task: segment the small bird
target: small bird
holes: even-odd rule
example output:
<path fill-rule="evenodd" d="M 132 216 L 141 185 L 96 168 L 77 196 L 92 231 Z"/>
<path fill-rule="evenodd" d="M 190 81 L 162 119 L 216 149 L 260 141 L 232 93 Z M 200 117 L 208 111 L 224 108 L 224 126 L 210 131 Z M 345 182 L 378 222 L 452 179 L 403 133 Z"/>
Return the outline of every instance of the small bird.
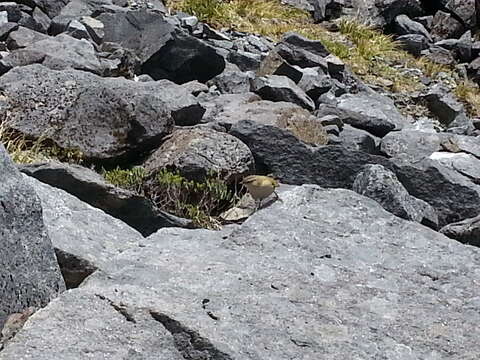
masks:
<path fill-rule="evenodd" d="M 242 180 L 242 184 L 246 186 L 249 193 L 250 193 L 256 204 L 255 211 L 257 210 L 261 204 L 262 200 L 274 193 L 278 200 L 279 198 L 278 194 L 274 191 L 279 185 L 278 181 L 272 177 L 268 176 L 256 175 L 251 175 L 246 177 Z"/>

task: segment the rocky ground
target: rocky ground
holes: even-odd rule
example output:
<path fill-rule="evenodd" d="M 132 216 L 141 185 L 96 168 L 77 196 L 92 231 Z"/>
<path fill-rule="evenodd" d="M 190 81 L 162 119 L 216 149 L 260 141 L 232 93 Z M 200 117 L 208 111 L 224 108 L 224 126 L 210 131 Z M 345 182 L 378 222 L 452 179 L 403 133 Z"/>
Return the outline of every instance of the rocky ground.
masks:
<path fill-rule="evenodd" d="M 32 1 L 0 2 L 0 243 L 0 359 L 470 359 L 477 359 L 480 348 L 476 336 L 480 310 L 480 165 L 480 1 L 470 0 L 431 1 L 411 0 L 290 0 L 278 1 L 230 0 L 125 1 L 119 0 Z M 270 174 L 280 181 L 279 200 L 271 199 L 256 213 L 240 182 L 248 174 Z"/>

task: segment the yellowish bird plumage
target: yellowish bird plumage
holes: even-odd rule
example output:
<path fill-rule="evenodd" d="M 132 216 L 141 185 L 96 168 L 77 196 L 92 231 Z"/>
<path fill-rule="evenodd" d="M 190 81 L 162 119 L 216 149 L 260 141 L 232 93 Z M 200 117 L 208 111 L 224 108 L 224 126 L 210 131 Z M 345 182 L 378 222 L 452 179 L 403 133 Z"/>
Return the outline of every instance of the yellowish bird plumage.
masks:
<path fill-rule="evenodd" d="M 255 175 L 246 176 L 242 181 L 242 184 L 245 185 L 248 191 L 251 195 L 257 204 L 256 209 L 257 209 L 262 200 L 268 197 L 274 192 L 278 199 L 278 196 L 275 191 L 275 190 L 279 185 L 278 181 L 270 176 Z"/>

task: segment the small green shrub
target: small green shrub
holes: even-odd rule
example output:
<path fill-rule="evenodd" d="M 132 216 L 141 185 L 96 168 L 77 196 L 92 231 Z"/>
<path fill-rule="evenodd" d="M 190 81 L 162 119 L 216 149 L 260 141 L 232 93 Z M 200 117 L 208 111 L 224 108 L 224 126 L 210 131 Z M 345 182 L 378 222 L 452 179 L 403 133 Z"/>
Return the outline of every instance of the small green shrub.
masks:
<path fill-rule="evenodd" d="M 175 215 L 190 219 L 199 227 L 212 228 L 218 228 L 219 224 L 215 217 L 232 205 L 235 199 L 235 192 L 231 190 L 227 183 L 217 175 L 210 173 L 204 181 L 190 180 L 184 177 L 177 171 L 171 171 L 164 169 L 156 173 L 149 174 L 143 167 L 135 167 L 131 169 L 122 169 L 118 167 L 111 170 L 103 170 L 102 174 L 108 182 L 122 188 L 130 190 L 149 199 L 157 208 Z"/>
<path fill-rule="evenodd" d="M 146 176 L 146 172 L 144 168 L 140 167 L 134 167 L 131 169 L 122 169 L 119 167 L 111 170 L 107 170 L 103 169 L 102 174 L 107 181 L 112 184 L 123 188 L 129 190 L 134 191 L 140 194 L 142 191 L 143 183 Z"/>
<path fill-rule="evenodd" d="M 187 179 L 176 171 L 162 170 L 149 178 L 144 184 L 143 190 L 146 196 L 153 201 L 156 206 L 161 209 L 179 216 L 188 218 L 193 220 L 195 224 L 201 227 L 214 228 L 218 227 L 218 221 L 214 218 L 222 211 L 229 207 L 233 202 L 235 197 L 233 191 L 229 188 L 228 184 L 217 175 L 210 173 L 205 180 L 201 182 Z"/>

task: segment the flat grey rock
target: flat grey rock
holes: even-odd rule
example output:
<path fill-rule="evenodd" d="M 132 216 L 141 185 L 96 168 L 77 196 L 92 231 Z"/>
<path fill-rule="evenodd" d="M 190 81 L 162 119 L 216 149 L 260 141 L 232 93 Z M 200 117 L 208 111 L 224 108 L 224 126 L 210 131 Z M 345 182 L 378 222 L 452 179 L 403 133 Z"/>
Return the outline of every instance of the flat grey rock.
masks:
<path fill-rule="evenodd" d="M 420 225 L 394 217 L 373 201 L 348 190 L 327 189 L 306 185 L 283 192 L 280 196 L 283 200 L 257 212 L 243 224 L 223 231 L 164 229 L 145 240 L 142 245 L 123 252 L 104 271 L 93 274 L 81 288 L 67 293 L 49 306 L 32 316 L 21 331 L 0 355 L 0 359 L 66 360 L 109 355 L 110 359 L 138 358 L 147 359 L 295 359 L 318 360 L 320 353 L 325 358 L 348 359 L 447 359 L 454 352 L 458 358 L 470 358 L 480 350 L 475 334 L 480 318 L 478 311 L 479 276 L 478 271 L 480 250 L 457 242 Z"/>
<path fill-rule="evenodd" d="M 138 243 L 143 238 L 141 234 L 123 222 L 108 215 L 99 209 L 93 207 L 64 191 L 41 182 L 24 174 L 23 180 L 32 187 L 40 199 L 43 211 L 43 219 L 49 236 L 55 249 L 58 261 L 68 288 L 77 287 L 84 278 L 96 270 L 101 268 L 114 257 L 128 248 Z"/>
<path fill-rule="evenodd" d="M 63 190 L 92 206 L 102 210 L 113 217 L 121 220 L 145 236 L 149 235 L 163 227 L 191 227 L 191 221 L 177 217 L 157 209 L 149 200 L 133 191 L 120 188 L 106 182 L 101 175 L 90 169 L 77 165 L 71 165 L 54 162 L 22 165 L 18 165 L 21 171 L 47 184 Z"/>

